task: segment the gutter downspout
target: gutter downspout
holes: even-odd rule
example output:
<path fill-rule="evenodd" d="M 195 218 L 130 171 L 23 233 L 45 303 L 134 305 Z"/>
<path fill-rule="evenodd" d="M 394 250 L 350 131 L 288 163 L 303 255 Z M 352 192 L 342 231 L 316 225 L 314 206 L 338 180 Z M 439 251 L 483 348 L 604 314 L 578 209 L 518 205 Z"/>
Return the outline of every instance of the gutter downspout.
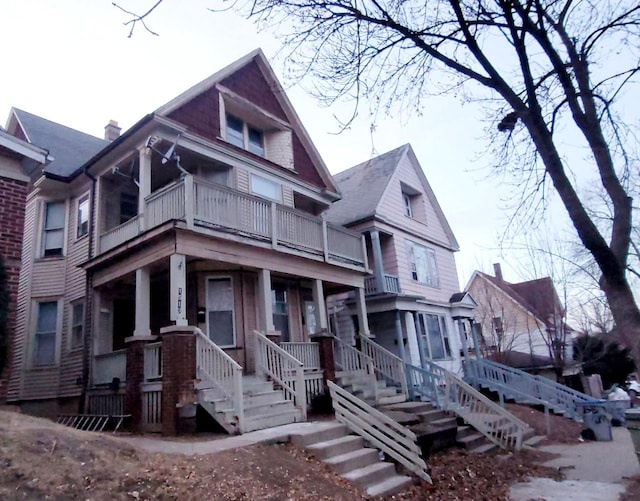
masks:
<path fill-rule="evenodd" d="M 80 401 L 80 413 L 86 413 L 88 409 L 87 393 L 89 384 L 90 362 L 93 316 L 92 271 L 86 271 L 84 326 L 84 332 L 82 364 L 82 391 Z M 92 259 L 92 250 L 94 245 L 95 223 L 96 191 L 97 178 L 88 171 L 88 167 L 85 167 L 83 172 L 91 181 L 89 227 L 88 250 L 88 260 Z"/>

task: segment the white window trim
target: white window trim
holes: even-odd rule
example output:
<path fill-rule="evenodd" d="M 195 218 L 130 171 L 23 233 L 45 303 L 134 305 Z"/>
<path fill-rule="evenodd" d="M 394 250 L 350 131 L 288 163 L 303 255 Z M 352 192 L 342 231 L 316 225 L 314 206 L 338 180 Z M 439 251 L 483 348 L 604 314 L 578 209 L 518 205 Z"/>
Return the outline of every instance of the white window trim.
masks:
<path fill-rule="evenodd" d="M 75 239 L 78 240 L 85 238 L 89 233 L 90 229 L 91 215 L 91 204 L 90 195 L 88 191 L 80 196 L 76 199 L 75 210 L 76 219 L 75 230 Z M 88 205 L 87 210 L 88 217 L 87 220 L 87 230 L 84 234 L 79 236 L 78 232 L 80 225 L 80 204 L 86 199 Z"/>
<path fill-rule="evenodd" d="M 242 148 L 246 151 L 261 158 L 268 159 L 268 153 L 266 137 L 267 134 L 264 128 L 258 126 L 251 123 L 245 118 L 231 112 L 224 113 L 224 126 L 223 130 L 224 134 L 224 140 L 231 144 L 227 137 L 227 117 L 230 115 L 242 123 L 243 146 Z M 250 151 L 249 132 L 249 127 L 260 132 L 262 137 L 262 145 L 263 153 L 261 154 Z"/>
<path fill-rule="evenodd" d="M 67 243 L 69 227 L 69 199 L 48 198 L 40 200 L 38 210 L 37 241 L 37 258 L 42 259 L 63 259 L 67 254 Z M 63 236 L 62 254 L 58 256 L 44 256 L 44 235 L 45 227 L 46 207 L 48 203 L 55 203 L 60 202 L 64 203 L 65 209 L 65 222 Z"/>
<path fill-rule="evenodd" d="M 61 338 L 63 319 L 62 309 L 63 305 L 63 299 L 59 297 L 39 297 L 31 300 L 31 309 L 30 314 L 31 326 L 29 330 L 30 336 L 30 340 L 27 344 L 29 349 L 28 358 L 27 356 L 29 368 L 33 370 L 45 370 L 57 367 L 60 361 L 60 354 Z M 35 365 L 36 336 L 39 308 L 39 303 L 45 303 L 48 302 L 57 302 L 56 313 L 56 331 L 55 336 L 54 359 L 53 364 L 47 365 Z"/>
<path fill-rule="evenodd" d="M 206 302 L 205 306 L 206 316 L 205 322 L 206 336 L 209 337 L 209 314 L 208 316 L 209 308 L 209 289 L 208 284 L 209 280 L 229 279 L 231 284 L 231 291 L 233 303 L 232 312 L 233 345 L 216 345 L 223 349 L 227 349 L 238 348 L 236 327 L 235 294 L 235 290 L 234 277 L 230 275 L 207 275 L 205 278 L 205 297 Z"/>
<path fill-rule="evenodd" d="M 414 282 L 434 288 L 439 288 L 440 284 L 440 276 L 437 257 L 435 249 L 406 239 L 406 251 L 410 277 Z M 415 249 L 413 253 L 413 261 L 412 258 L 412 247 L 420 247 L 427 250 L 428 253 L 432 253 L 435 271 L 435 281 L 432 276 L 432 282 L 425 282 L 420 280 L 415 265 Z M 414 269 L 416 274 L 416 278 L 414 278 Z"/>
<path fill-rule="evenodd" d="M 252 194 L 261 198 L 268 200 L 272 200 L 279 203 L 282 203 L 283 195 L 282 191 L 283 187 L 281 183 L 277 181 L 275 181 L 269 177 L 252 173 L 249 173 L 249 189 Z M 258 179 L 277 185 L 279 198 L 274 198 L 258 193 L 254 192 L 254 179 Z"/>
<path fill-rule="evenodd" d="M 423 341 L 426 345 L 427 355 L 429 356 L 429 360 L 443 361 L 444 360 L 452 360 L 454 356 L 455 351 L 452 346 L 452 337 L 449 335 L 451 331 L 450 331 L 447 320 L 447 316 L 441 313 L 438 313 L 426 311 L 420 311 L 417 316 L 421 324 L 421 328 L 424 332 L 424 335 L 417 333 L 423 337 Z M 444 354 L 444 358 L 433 358 L 433 352 L 431 348 L 431 342 L 428 331 L 428 327 L 425 316 L 437 316 L 440 329 L 440 338 Z M 444 341 L 446 337 L 448 341 L 449 353 L 447 353 L 447 346 Z"/>
<path fill-rule="evenodd" d="M 404 208 L 404 212 L 405 216 L 414 219 L 414 216 L 412 202 L 412 196 L 404 192 L 402 193 Z"/>
<path fill-rule="evenodd" d="M 86 327 L 86 302 L 84 298 L 80 298 L 69 303 L 69 311 L 68 315 L 69 323 L 69 332 L 68 334 L 69 338 L 68 343 L 69 351 L 77 351 L 82 349 L 84 344 L 84 338 Z M 82 304 L 83 308 L 82 319 L 82 336 L 80 344 L 74 347 L 73 340 L 74 317 L 73 315 L 74 307 L 79 304 Z"/>

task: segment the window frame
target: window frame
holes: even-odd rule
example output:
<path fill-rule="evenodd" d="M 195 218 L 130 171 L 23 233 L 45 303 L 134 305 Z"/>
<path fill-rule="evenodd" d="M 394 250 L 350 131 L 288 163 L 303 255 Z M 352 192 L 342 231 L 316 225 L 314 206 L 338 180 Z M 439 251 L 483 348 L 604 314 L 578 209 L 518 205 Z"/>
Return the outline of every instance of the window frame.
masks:
<path fill-rule="evenodd" d="M 235 114 L 230 112 L 225 112 L 225 125 L 224 129 L 225 133 L 225 141 L 235 146 L 243 149 L 262 158 L 267 158 L 267 151 L 265 137 L 265 130 L 258 126 L 252 124 Z M 251 132 L 259 134 L 260 144 L 256 146 L 251 137 Z M 242 125 L 242 131 L 236 128 L 230 127 L 229 122 L 237 121 L 238 125 Z M 240 138 L 238 134 L 240 131 L 242 135 L 242 145 L 238 144 Z M 229 134 L 230 130 L 234 133 Z"/>
<path fill-rule="evenodd" d="M 438 266 L 436 252 L 434 248 L 429 247 L 407 240 L 406 242 L 408 265 L 409 263 L 409 271 L 413 280 L 421 284 L 436 288 L 440 286 Z M 425 256 L 429 274 L 426 281 L 421 279 L 418 273 L 418 268 L 416 264 L 416 250 L 425 251 Z"/>
<path fill-rule="evenodd" d="M 276 316 L 281 319 L 286 318 L 286 322 L 287 332 L 283 339 L 283 332 L 280 330 L 280 342 L 289 342 L 291 339 L 291 329 L 290 306 L 289 302 L 290 300 L 289 287 L 283 283 L 272 283 L 271 291 L 272 309 L 272 320 L 274 324 L 274 329 L 276 326 Z M 284 313 L 278 312 L 276 308 L 277 304 L 282 304 L 284 307 Z M 284 295 L 284 301 L 278 301 L 277 293 L 281 291 Z"/>
<path fill-rule="evenodd" d="M 84 299 L 79 299 L 71 302 L 69 305 L 69 351 L 81 350 L 84 345 L 85 322 L 86 318 L 86 303 Z M 79 305 L 82 309 L 80 324 L 76 323 L 75 310 Z M 75 343 L 74 329 L 80 326 L 80 334 L 79 343 Z"/>
<path fill-rule="evenodd" d="M 32 301 L 32 328 L 31 347 L 29 360 L 31 369 L 45 369 L 57 367 L 59 359 L 59 343 L 61 328 L 62 315 L 60 315 L 61 309 L 61 302 L 60 298 L 39 298 Z M 56 308 L 55 331 L 47 331 L 39 332 L 40 308 L 40 304 L 55 304 Z M 53 351 L 50 363 L 38 363 L 38 354 L 40 343 L 39 339 L 43 335 L 50 335 L 53 334 Z"/>
<path fill-rule="evenodd" d="M 282 193 L 282 185 L 279 183 L 267 177 L 252 173 L 251 172 L 249 182 L 249 187 L 251 194 L 267 200 L 276 201 L 274 202 L 282 203 L 283 194 Z M 260 182 L 264 182 L 272 185 L 277 190 L 278 198 L 273 197 L 264 193 L 261 193 L 255 190 L 255 186 L 254 181 L 259 180 Z"/>
<path fill-rule="evenodd" d="M 416 320 L 417 326 L 417 332 L 422 342 L 422 349 L 424 356 L 428 356 L 428 360 L 451 360 L 452 356 L 451 338 L 447 324 L 445 315 L 437 313 L 427 312 L 418 312 Z M 427 322 L 427 317 L 435 317 L 438 322 L 438 328 L 439 332 L 437 334 L 439 338 L 441 348 L 444 356 L 441 358 L 433 358 L 434 351 L 431 345 L 431 337 L 433 333 L 429 329 L 429 325 Z"/>
<path fill-rule="evenodd" d="M 88 192 L 77 199 L 76 210 L 76 239 L 79 239 L 89 234 L 90 209 L 90 197 Z M 86 221 L 81 220 L 82 213 L 81 208 L 86 202 Z"/>
<path fill-rule="evenodd" d="M 40 240 L 39 245 L 39 258 L 52 259 L 61 258 L 66 255 L 67 219 L 68 216 L 67 211 L 67 200 L 52 199 L 43 201 L 40 213 L 40 229 L 39 236 Z M 47 225 L 48 207 L 56 204 L 61 205 L 63 212 L 63 226 L 61 227 L 48 228 Z M 62 240 L 59 253 L 53 253 L 47 254 L 47 232 L 51 233 L 56 231 L 62 231 Z"/>
<path fill-rule="evenodd" d="M 412 196 L 404 192 L 402 192 L 403 201 L 404 205 L 404 210 L 405 216 L 410 218 L 411 219 L 416 219 L 414 218 L 413 203 Z"/>
<path fill-rule="evenodd" d="M 238 343 L 236 326 L 235 303 L 235 285 L 233 276 L 229 275 L 210 275 L 205 277 L 205 293 L 206 307 L 205 305 L 206 317 L 205 322 L 206 334 L 209 339 L 215 343 L 215 341 L 210 336 L 209 313 L 210 309 L 209 308 L 210 302 L 209 281 L 215 281 L 228 280 L 231 288 L 231 297 L 232 305 L 231 310 L 233 343 L 229 345 L 223 345 L 216 343 L 217 346 L 223 349 L 228 349 L 239 348 Z M 213 310 L 216 311 L 227 311 L 225 310 Z"/>

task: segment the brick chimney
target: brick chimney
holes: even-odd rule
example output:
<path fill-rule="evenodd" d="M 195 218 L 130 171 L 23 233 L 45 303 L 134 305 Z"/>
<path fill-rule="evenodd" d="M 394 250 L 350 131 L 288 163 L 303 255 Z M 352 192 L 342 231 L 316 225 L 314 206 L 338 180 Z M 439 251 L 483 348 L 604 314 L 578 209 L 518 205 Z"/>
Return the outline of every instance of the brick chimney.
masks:
<path fill-rule="evenodd" d="M 114 120 L 110 120 L 108 124 L 104 127 L 105 131 L 104 139 L 109 141 L 113 141 L 119 137 L 122 129 L 118 126 L 118 122 Z"/>
<path fill-rule="evenodd" d="M 495 278 L 502 282 L 503 281 L 504 281 L 501 269 L 501 267 L 500 263 L 494 263 L 493 265 Z"/>

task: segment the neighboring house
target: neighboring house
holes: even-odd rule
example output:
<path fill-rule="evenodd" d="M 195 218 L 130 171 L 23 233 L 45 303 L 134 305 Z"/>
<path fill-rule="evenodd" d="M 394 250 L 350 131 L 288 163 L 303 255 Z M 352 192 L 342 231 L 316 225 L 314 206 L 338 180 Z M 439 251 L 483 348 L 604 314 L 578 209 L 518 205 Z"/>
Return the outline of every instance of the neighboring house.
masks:
<path fill-rule="evenodd" d="M 164 384 L 144 398 L 161 398 L 163 427 L 174 432 L 176 405 L 184 400 L 188 385 L 178 379 L 195 361 L 169 343 L 171 336 L 200 329 L 251 375 L 257 363 L 253 330 L 277 336 L 283 341 L 307 341 L 311 333 L 327 331 L 325 296 L 351 290 L 364 299 L 365 259 L 361 235 L 322 221 L 317 215 L 339 198 L 338 189 L 261 51 L 255 51 L 184 92 L 142 119 L 122 135 L 113 121 L 105 129 L 109 141 L 98 139 L 14 108 L 7 124 L 9 133 L 50 149 L 55 159 L 41 172 L 32 174 L 33 186 L 28 198 L 19 316 L 9 398 L 30 412 L 50 415 L 62 412 L 99 411 L 99 405 L 112 406 L 115 400 L 139 421 L 141 409 L 141 383 L 165 374 Z M 162 357 L 163 366 L 149 366 L 148 354 Z M 163 350 L 148 351 L 161 333 Z"/>
<path fill-rule="evenodd" d="M 552 281 L 549 277 L 517 283 L 510 283 L 504 280 L 500 264 L 496 263 L 494 267 L 495 277 L 479 271 L 474 272 L 466 288 L 478 304 L 475 313 L 475 319 L 482 327 L 479 342 L 483 355 L 505 364 L 524 370 L 539 373 L 544 371 L 553 372 L 555 366 L 561 370 L 572 357 L 566 352 L 571 346 L 572 329 L 565 323 L 565 310 L 559 299 Z"/>
<path fill-rule="evenodd" d="M 11 349 L 16 327 L 16 306 L 18 294 L 18 285 L 21 266 L 21 259 L 25 206 L 29 180 L 28 173 L 36 169 L 47 161 L 47 151 L 31 144 L 8 133 L 0 126 L 0 256 L 3 260 L 6 273 L 6 282 L 9 295 L 9 305 L 7 314 L 6 333 L 6 353 L 7 359 L 4 370 L 0 374 L 0 403 L 5 402 L 9 375 L 9 368 L 11 364 Z"/>
<path fill-rule="evenodd" d="M 370 266 L 376 271 L 366 279 L 366 300 L 369 322 L 375 341 L 413 365 L 421 366 L 423 361 L 431 360 L 456 373 L 461 373 L 460 357 L 469 336 L 474 301 L 468 294 L 460 293 L 454 254 L 458 249 L 458 244 L 418 161 L 410 145 L 405 145 L 335 175 L 343 198 L 332 205 L 325 214 L 326 219 L 364 234 Z M 358 327 L 352 319 L 353 309 L 344 298 L 333 302 L 331 312 L 334 333 L 349 341 Z"/>

